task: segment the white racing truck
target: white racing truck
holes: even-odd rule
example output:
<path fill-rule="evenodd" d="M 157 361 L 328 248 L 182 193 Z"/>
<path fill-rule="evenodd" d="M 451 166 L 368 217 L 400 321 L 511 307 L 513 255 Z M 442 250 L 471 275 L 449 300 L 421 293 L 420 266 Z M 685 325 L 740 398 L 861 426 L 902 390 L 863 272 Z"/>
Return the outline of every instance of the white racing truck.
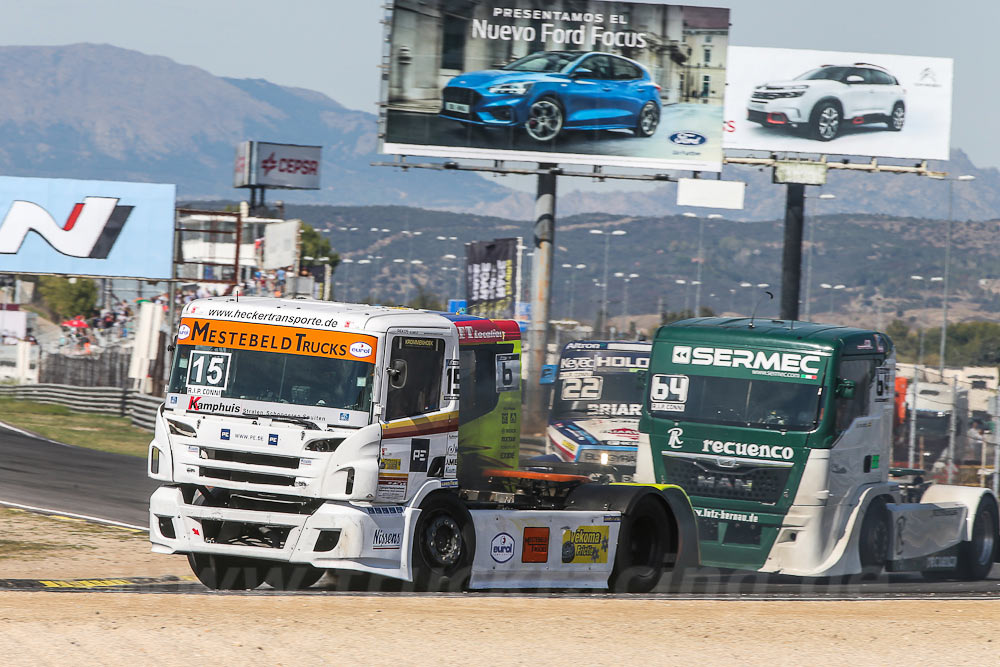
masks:
<path fill-rule="evenodd" d="M 182 311 L 165 405 L 159 410 L 147 461 L 150 477 L 163 482 L 150 499 L 150 534 L 154 552 L 186 554 L 197 578 L 211 589 L 251 589 L 263 582 L 281 590 L 315 584 L 326 570 L 376 575 L 411 582 L 420 589 L 505 588 L 606 588 L 624 591 L 649 591 L 666 571 L 698 563 L 695 519 L 685 493 L 673 485 L 600 485 L 578 475 L 516 470 L 520 440 L 520 332 L 515 322 L 364 305 L 264 298 L 216 298 L 192 301 Z"/>

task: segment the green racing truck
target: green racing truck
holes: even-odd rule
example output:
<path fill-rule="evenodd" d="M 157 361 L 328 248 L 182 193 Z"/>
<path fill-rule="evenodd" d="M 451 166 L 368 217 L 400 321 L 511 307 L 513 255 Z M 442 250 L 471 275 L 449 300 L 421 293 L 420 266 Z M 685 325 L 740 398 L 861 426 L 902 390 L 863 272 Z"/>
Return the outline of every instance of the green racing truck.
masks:
<path fill-rule="evenodd" d="M 638 442 L 636 481 L 677 484 L 688 492 L 697 515 L 702 565 L 812 577 L 846 576 L 865 572 L 920 571 L 931 577 L 986 578 L 997 556 L 998 519 L 997 498 L 985 488 L 894 481 L 894 477 L 911 471 L 890 471 L 895 363 L 892 340 L 873 330 L 793 321 L 711 318 L 694 318 L 659 328 L 653 344 Z"/>

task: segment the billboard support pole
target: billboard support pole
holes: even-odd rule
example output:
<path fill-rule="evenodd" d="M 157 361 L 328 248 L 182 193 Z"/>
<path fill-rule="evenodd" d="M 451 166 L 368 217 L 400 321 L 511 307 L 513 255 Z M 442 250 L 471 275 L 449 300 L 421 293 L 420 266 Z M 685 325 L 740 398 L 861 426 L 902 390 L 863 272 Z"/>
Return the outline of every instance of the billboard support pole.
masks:
<path fill-rule="evenodd" d="M 546 359 L 553 265 L 556 201 L 556 174 L 551 172 L 538 174 L 535 208 L 534 239 L 534 251 L 532 263 L 530 301 L 531 305 L 531 320 L 528 333 L 528 344 L 530 351 L 530 361 L 525 394 L 525 407 L 524 426 L 529 434 L 544 432 L 547 415 L 547 403 L 544 399 L 540 377 L 541 371 Z M 554 170 L 557 166 L 553 164 L 539 164 L 540 170 Z"/>
<path fill-rule="evenodd" d="M 802 243 L 804 218 L 804 199 L 805 185 L 798 183 L 787 183 L 782 269 L 782 276 L 780 312 L 780 318 L 784 320 L 797 320 L 799 316 L 799 302 L 801 275 Z"/>

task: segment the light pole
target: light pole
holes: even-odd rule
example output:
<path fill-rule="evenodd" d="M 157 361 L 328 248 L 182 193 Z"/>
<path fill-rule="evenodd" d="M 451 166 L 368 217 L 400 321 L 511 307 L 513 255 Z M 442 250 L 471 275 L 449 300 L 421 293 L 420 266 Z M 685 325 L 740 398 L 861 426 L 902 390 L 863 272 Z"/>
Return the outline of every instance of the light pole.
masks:
<path fill-rule="evenodd" d="M 845 284 L 839 284 L 833 285 L 829 283 L 821 283 L 820 286 L 821 288 L 830 290 L 830 312 L 832 316 L 834 309 L 833 305 L 834 299 L 834 292 L 845 288 Z"/>
<path fill-rule="evenodd" d="M 690 308 L 690 302 L 688 285 L 690 284 L 688 280 L 682 279 L 675 279 L 676 284 L 684 286 L 684 293 L 685 297 L 684 302 L 684 310 L 683 312 L 686 317 Z"/>
<path fill-rule="evenodd" d="M 639 277 L 639 274 L 633 273 L 615 272 L 614 277 L 623 279 L 623 307 L 622 312 L 623 320 L 628 318 L 628 286 L 630 281 Z"/>
<path fill-rule="evenodd" d="M 627 231 L 618 229 L 608 232 L 598 229 L 591 229 L 589 233 L 597 235 L 604 235 L 605 241 L 604 263 L 603 276 L 603 288 L 601 305 L 602 319 L 602 329 L 606 330 L 607 310 L 608 261 L 609 253 L 610 237 L 626 235 Z"/>
<path fill-rule="evenodd" d="M 698 232 L 698 238 L 697 255 L 694 259 L 697 263 L 695 286 L 695 307 L 694 314 L 696 317 L 700 315 L 701 297 L 702 267 L 704 262 L 703 247 L 703 241 L 704 219 L 691 212 L 686 212 L 681 215 L 690 218 L 697 218 L 699 223 Z M 708 214 L 706 219 L 720 219 L 724 216 L 720 214 Z"/>
<path fill-rule="evenodd" d="M 955 178 L 947 179 L 949 187 L 948 194 L 948 219 L 943 286 L 942 318 L 940 348 L 940 363 L 939 372 L 943 382 L 944 375 L 946 347 L 948 298 L 950 261 L 953 221 L 953 182 L 958 181 L 972 181 L 976 177 L 971 175 L 961 175 Z"/>
<path fill-rule="evenodd" d="M 356 261 L 359 265 L 367 265 L 372 264 L 372 260 L 367 258 L 358 260 Z M 365 298 L 371 298 L 370 288 L 367 294 L 364 295 Z M 369 287 L 373 281 L 368 281 Z M 359 301 L 363 300 L 360 297 L 358 300 Z M 362 278 L 363 280 L 363 273 Z"/>
<path fill-rule="evenodd" d="M 414 237 L 422 235 L 421 231 L 412 232 L 408 229 L 401 232 L 405 235 L 409 237 L 409 243 L 407 259 L 407 281 L 404 298 L 404 305 L 409 302 L 412 286 L 412 267 L 413 263 L 412 259 L 413 249 L 413 241 Z"/>
<path fill-rule="evenodd" d="M 805 310 L 804 320 L 809 322 L 811 315 L 811 289 L 813 270 L 813 249 L 814 243 L 815 221 L 812 221 L 809 225 L 809 233 L 807 245 L 807 267 L 806 271 Z M 813 199 L 828 200 L 837 198 L 834 194 L 821 194 L 817 197 L 805 197 L 808 199 Z"/>
<path fill-rule="evenodd" d="M 343 283 L 343 296 L 344 302 L 350 302 L 350 288 L 348 276 L 348 269 L 350 264 L 354 263 L 354 260 L 349 258 L 342 258 L 341 262 L 344 266 L 344 271 L 342 283 Z"/>
<path fill-rule="evenodd" d="M 562 264 L 562 268 L 573 269 L 570 273 L 570 287 L 569 310 L 568 319 L 575 319 L 575 282 L 577 271 L 587 268 L 587 264 L 579 263 L 575 265 L 567 263 Z"/>

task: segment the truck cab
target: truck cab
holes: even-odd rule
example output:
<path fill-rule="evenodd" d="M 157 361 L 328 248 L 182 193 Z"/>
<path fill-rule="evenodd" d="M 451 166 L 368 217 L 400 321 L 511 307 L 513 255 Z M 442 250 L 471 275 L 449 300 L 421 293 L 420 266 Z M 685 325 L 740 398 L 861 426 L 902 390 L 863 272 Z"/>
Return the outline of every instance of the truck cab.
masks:
<path fill-rule="evenodd" d="M 869 569 L 944 571 L 975 579 L 986 576 L 996 555 L 997 502 L 986 489 L 939 485 L 907 488 L 890 479 L 894 393 L 895 356 L 891 339 L 876 331 L 801 322 L 714 318 L 696 318 L 661 327 L 654 341 L 640 432 L 636 480 L 678 484 L 690 494 L 698 518 L 702 561 L 706 565 L 808 576 L 852 575 Z"/>
<path fill-rule="evenodd" d="M 681 490 L 673 488 L 591 490 L 587 477 L 516 471 L 520 442 L 520 333 L 516 322 L 408 309 L 302 300 L 221 297 L 194 301 L 184 307 L 177 329 L 172 370 L 164 406 L 159 410 L 147 464 L 150 476 L 164 483 L 150 498 L 150 538 L 155 552 L 187 554 L 194 573 L 212 588 L 253 588 L 263 581 L 277 588 L 299 588 L 316 582 L 326 570 L 372 574 L 412 582 L 421 587 L 643 587 L 662 573 L 664 565 L 695 549 L 693 515 Z M 641 539 L 629 527 L 637 520 L 655 528 L 645 555 L 638 555 L 631 542 Z M 626 540 L 625 558 L 617 559 L 619 540 Z M 636 557 L 649 562 L 636 571 Z"/>

